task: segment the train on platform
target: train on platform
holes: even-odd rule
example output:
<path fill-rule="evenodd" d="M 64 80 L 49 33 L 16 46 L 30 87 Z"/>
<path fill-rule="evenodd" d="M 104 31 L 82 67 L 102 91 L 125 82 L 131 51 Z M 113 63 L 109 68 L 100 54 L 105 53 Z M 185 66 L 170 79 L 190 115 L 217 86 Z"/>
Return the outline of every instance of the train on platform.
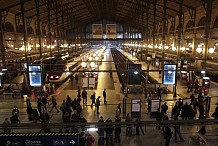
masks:
<path fill-rule="evenodd" d="M 78 71 L 81 66 L 81 61 L 82 61 L 81 57 L 78 57 L 72 60 L 71 59 L 69 60 L 65 60 L 59 61 L 55 64 L 53 65 L 53 69 L 51 71 L 48 75 L 48 80 L 49 80 L 48 82 L 56 84 L 62 83 L 67 80 L 70 76 L 74 74 L 74 72 Z"/>
<path fill-rule="evenodd" d="M 78 56 L 72 55 L 73 56 L 68 56 L 61 61 L 58 61 L 55 65 L 54 63 L 53 68 L 48 75 L 48 82 L 51 83 L 56 84 L 60 84 L 67 80 L 71 76 L 81 68 L 81 64 L 84 60 L 85 62 L 89 59 L 84 59 L 84 55 L 85 56 L 92 53 L 93 51 L 94 50 L 90 50 L 92 51 L 84 52 Z"/>

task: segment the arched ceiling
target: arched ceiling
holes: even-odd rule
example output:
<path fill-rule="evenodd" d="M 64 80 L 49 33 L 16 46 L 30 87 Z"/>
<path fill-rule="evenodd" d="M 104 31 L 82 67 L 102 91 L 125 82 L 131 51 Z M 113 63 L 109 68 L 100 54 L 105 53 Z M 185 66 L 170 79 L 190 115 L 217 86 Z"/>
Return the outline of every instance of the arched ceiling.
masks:
<path fill-rule="evenodd" d="M 202 5 L 202 0 L 167 0 L 167 4 L 165 8 L 164 3 L 165 0 L 0 0 L 0 10 L 8 10 L 10 13 L 17 14 L 21 13 L 21 3 L 24 3 L 24 14 L 26 18 L 30 18 L 36 21 L 37 17 L 36 8 L 36 1 L 40 2 L 39 3 L 39 8 L 40 18 L 41 22 L 48 22 L 48 11 L 50 6 L 50 22 L 53 27 L 62 27 L 70 29 L 70 28 L 75 27 L 82 26 L 99 20 L 106 19 L 120 23 L 124 25 L 134 26 L 140 28 L 148 26 L 153 26 L 154 19 L 154 15 L 156 12 L 156 23 L 161 22 L 164 18 L 164 9 L 166 9 L 166 19 L 169 19 L 170 17 L 177 16 L 179 13 L 180 4 L 182 4 L 182 12 L 185 12 L 191 9 L 192 10 Z M 58 16 L 58 19 L 55 18 Z"/>

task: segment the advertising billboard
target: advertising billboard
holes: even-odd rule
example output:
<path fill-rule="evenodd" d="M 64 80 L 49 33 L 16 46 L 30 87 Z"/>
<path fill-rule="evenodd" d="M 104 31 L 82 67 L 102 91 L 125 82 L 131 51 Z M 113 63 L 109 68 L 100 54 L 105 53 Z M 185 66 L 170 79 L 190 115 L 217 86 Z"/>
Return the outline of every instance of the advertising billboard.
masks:
<path fill-rule="evenodd" d="M 170 85 L 175 84 L 176 76 L 176 65 L 174 64 L 164 64 L 163 80 L 163 84 L 168 85 Z"/>
<path fill-rule="evenodd" d="M 31 86 L 41 86 L 42 84 L 41 73 L 41 69 L 40 65 L 30 65 L 32 66 L 28 66 L 29 72 L 30 87 Z"/>
<path fill-rule="evenodd" d="M 103 38 L 103 28 L 102 24 L 92 24 L 92 34 L 93 38 Z"/>
<path fill-rule="evenodd" d="M 116 38 L 116 24 L 106 24 L 106 38 Z"/>

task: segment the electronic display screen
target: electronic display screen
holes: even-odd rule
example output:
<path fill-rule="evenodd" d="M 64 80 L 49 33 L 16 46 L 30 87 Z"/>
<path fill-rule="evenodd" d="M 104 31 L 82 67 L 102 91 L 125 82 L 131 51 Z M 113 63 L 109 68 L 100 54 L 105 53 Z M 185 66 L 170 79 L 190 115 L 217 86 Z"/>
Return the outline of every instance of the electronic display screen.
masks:
<path fill-rule="evenodd" d="M 176 65 L 174 64 L 164 64 L 164 68 L 163 79 L 163 84 L 167 85 L 174 84 L 175 84 L 176 76 Z"/>
<path fill-rule="evenodd" d="M 29 71 L 29 74 L 30 86 L 41 86 L 42 85 L 41 74 L 41 67 L 38 65 L 32 65 L 28 67 Z"/>

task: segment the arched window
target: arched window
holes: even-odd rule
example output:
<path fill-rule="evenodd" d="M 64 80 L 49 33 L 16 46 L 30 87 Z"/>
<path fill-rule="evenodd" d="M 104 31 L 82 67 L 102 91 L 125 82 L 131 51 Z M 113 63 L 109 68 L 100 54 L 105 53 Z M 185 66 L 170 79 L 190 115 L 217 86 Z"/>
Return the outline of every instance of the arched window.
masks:
<path fill-rule="evenodd" d="M 30 35 L 34 35 L 34 31 L 32 27 L 27 27 L 27 34 Z"/>
<path fill-rule="evenodd" d="M 201 17 L 201 18 L 198 23 L 197 28 L 197 30 L 204 30 L 206 20 L 206 16 L 205 16 Z"/>
<path fill-rule="evenodd" d="M 193 24 L 192 20 L 189 20 L 186 26 L 185 32 L 188 32 L 193 31 Z"/>
<path fill-rule="evenodd" d="M 37 36 L 41 35 L 41 33 L 37 28 L 36 30 L 36 34 Z"/>
<path fill-rule="evenodd" d="M 43 30 L 43 37 L 46 37 L 46 30 Z"/>
<path fill-rule="evenodd" d="M 177 29 L 176 27 L 176 32 L 178 32 L 180 28 L 183 29 L 183 25 L 182 24 L 178 24 Z"/>
<path fill-rule="evenodd" d="M 174 28 L 172 24 L 169 31 L 169 34 L 173 34 L 174 30 Z"/>
<path fill-rule="evenodd" d="M 2 25 L 3 29 L 3 31 L 8 32 L 14 33 L 15 32 L 14 29 L 13 25 L 9 22 L 6 22 L 6 23 Z"/>
<path fill-rule="evenodd" d="M 218 16 L 217 16 L 214 22 L 213 27 L 214 28 L 218 28 Z"/>
<path fill-rule="evenodd" d="M 163 27 L 159 28 L 159 34 L 162 34 L 162 28 Z"/>
<path fill-rule="evenodd" d="M 25 32 L 24 29 L 23 24 L 22 26 L 21 24 L 17 26 L 16 29 L 17 33 L 24 33 Z"/>

